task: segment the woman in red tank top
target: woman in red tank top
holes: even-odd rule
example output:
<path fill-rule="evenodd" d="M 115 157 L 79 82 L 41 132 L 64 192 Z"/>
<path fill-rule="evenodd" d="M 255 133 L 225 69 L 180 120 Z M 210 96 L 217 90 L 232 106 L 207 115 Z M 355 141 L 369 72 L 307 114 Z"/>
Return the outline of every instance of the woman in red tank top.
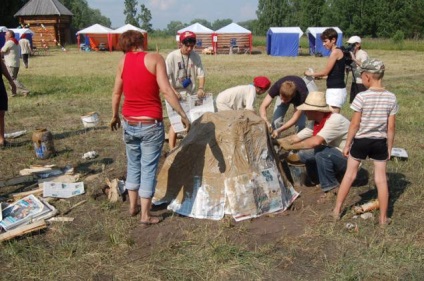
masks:
<path fill-rule="evenodd" d="M 122 95 L 125 97 L 122 109 L 124 141 L 126 145 L 127 163 L 127 176 L 125 186 L 128 191 L 130 204 L 129 213 L 133 216 L 137 215 L 140 210 L 137 204 L 139 197 L 141 204 L 141 211 L 140 222 L 142 226 L 146 226 L 159 223 L 162 218 L 151 216 L 150 211 L 152 198 L 155 190 L 157 169 L 164 140 L 164 129 L 162 121 L 162 106 L 160 96 L 160 90 L 168 102 L 180 116 L 185 127 L 189 130 L 190 124 L 188 119 L 168 81 L 164 59 L 160 54 L 144 52 L 142 48 L 144 39 L 141 32 L 131 30 L 124 33 L 120 36 L 119 43 L 125 55 L 120 61 L 117 70 L 112 98 L 112 109 L 113 113 L 110 125 L 112 131 L 117 129 L 122 125 L 118 114 Z"/>

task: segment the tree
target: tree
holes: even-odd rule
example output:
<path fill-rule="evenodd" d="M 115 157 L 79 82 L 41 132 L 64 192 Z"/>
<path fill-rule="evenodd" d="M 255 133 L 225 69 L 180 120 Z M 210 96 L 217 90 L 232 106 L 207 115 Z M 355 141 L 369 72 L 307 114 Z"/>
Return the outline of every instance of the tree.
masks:
<path fill-rule="evenodd" d="M 202 19 L 197 18 L 193 19 L 190 23 L 191 24 L 198 23 L 208 28 L 212 29 L 212 26 L 210 22 L 205 19 Z"/>
<path fill-rule="evenodd" d="M 138 3 L 137 0 L 125 0 L 124 3 L 125 6 L 124 11 L 124 15 L 126 16 L 125 21 L 126 24 L 130 24 L 139 27 L 139 24 L 137 18 L 137 7 Z"/>
<path fill-rule="evenodd" d="M 264 35 L 269 28 L 273 26 L 290 26 L 290 22 L 292 17 L 294 17 L 292 9 L 293 5 L 292 1 L 288 0 L 259 0 L 258 7 L 256 12 L 258 19 L 256 28 L 258 33 Z"/>
<path fill-rule="evenodd" d="M 184 28 L 185 25 L 180 21 L 171 21 L 167 26 L 167 34 L 169 35 L 173 35 L 177 34 L 177 31 L 183 28 Z"/>
<path fill-rule="evenodd" d="M 29 0 L 1 0 L 0 9 L 0 13 L 1 25 L 3 25 L 9 27 L 18 27 L 19 23 L 17 18 L 14 17 L 14 14 L 20 10 Z"/>
<path fill-rule="evenodd" d="M 152 16 L 150 10 L 143 4 L 141 4 L 141 10 L 139 15 L 138 18 L 141 22 L 141 28 L 145 30 L 150 33 L 151 32 L 153 31 L 151 22 Z"/>
<path fill-rule="evenodd" d="M 215 20 L 212 24 L 212 28 L 213 30 L 217 30 L 232 23 L 233 22 L 232 19 L 224 19 L 220 20 L 219 19 Z"/>

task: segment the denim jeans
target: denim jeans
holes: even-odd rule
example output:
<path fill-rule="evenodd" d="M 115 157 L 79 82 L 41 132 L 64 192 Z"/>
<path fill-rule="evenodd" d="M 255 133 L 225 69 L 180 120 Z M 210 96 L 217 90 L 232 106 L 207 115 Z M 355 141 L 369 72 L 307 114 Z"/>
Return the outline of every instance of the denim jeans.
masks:
<path fill-rule="evenodd" d="M 164 127 L 162 122 L 154 124 L 141 124 L 137 126 L 130 126 L 127 122 L 123 121 L 123 139 L 126 145 L 127 165 L 127 175 L 125 187 L 129 190 L 138 190 L 139 197 L 146 198 L 152 198 L 155 190 L 157 170 L 164 141 Z"/>
<path fill-rule="evenodd" d="M 336 177 L 345 173 L 347 165 L 347 159 L 343 156 L 341 151 L 336 148 L 327 146 L 320 145 L 322 146 L 317 147 L 314 149 L 300 150 L 299 153 L 300 161 L 305 164 L 307 172 L 311 179 L 315 179 L 318 175 L 319 182 L 323 191 L 326 192 L 339 186 L 339 183 Z"/>
<path fill-rule="evenodd" d="M 280 127 L 284 124 L 284 118 L 288 110 L 290 104 L 288 104 L 282 103 L 280 97 L 276 97 L 276 101 L 274 109 L 273 119 L 272 123 L 273 129 L 276 129 Z M 302 113 L 299 119 L 296 123 L 297 131 L 298 132 L 305 128 L 305 124 L 307 119 L 305 114 L 303 113 Z"/>

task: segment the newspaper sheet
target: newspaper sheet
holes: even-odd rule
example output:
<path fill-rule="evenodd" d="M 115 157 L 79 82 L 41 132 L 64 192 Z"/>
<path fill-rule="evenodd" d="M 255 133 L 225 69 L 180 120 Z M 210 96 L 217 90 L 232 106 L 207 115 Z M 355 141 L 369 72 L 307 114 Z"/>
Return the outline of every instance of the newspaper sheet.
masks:
<path fill-rule="evenodd" d="M 52 211 L 52 209 L 41 201 L 35 196 L 31 194 L 9 205 L 8 207 L 4 208 L 2 213 L 3 219 L 0 223 L 0 227 L 7 231 L 23 224 L 28 223 L 35 218 L 43 216 Z"/>
<path fill-rule="evenodd" d="M 199 118 L 203 113 L 208 112 L 215 112 L 214 108 L 213 97 L 210 93 L 206 94 L 205 98 L 201 99 L 198 98 L 197 95 L 190 95 L 184 92 L 179 94 L 181 94 L 181 98 L 180 103 L 183 109 L 186 113 L 190 121 L 192 122 Z M 185 131 L 184 127 L 181 121 L 180 115 L 170 106 L 168 102 L 166 102 L 166 107 L 170 123 L 173 127 L 173 128 L 176 133 Z"/>
<path fill-rule="evenodd" d="M 68 198 L 83 194 L 85 192 L 84 187 L 84 183 L 82 182 L 73 183 L 53 182 L 44 182 L 43 185 L 43 197 L 67 198 Z"/>
<path fill-rule="evenodd" d="M 260 216 L 264 214 L 284 210 L 295 200 L 298 195 L 299 194 L 293 190 L 287 190 L 277 169 L 275 168 L 261 170 L 260 174 L 255 173 L 249 174 L 245 174 L 232 178 L 227 178 L 225 181 L 225 187 L 230 210 L 235 220 L 238 221 Z"/>

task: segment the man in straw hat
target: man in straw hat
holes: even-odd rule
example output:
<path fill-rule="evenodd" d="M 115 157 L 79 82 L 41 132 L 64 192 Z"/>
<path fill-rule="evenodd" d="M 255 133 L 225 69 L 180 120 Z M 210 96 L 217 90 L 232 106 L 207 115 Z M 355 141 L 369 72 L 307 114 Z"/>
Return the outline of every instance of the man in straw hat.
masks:
<path fill-rule="evenodd" d="M 330 108 L 326 103 L 325 94 L 322 92 L 310 92 L 305 101 L 302 105 L 298 106 L 297 110 L 301 110 L 306 113 L 307 118 L 314 122 L 309 122 L 308 126 L 298 133 L 294 135 L 281 139 L 277 140 L 281 147 L 286 150 L 299 150 L 299 155 L 300 161 L 306 165 L 306 170 L 311 180 L 315 182 L 318 178 L 321 189 L 324 193 L 317 202 L 322 203 L 326 201 L 330 194 L 335 194 L 340 184 L 337 178 L 343 175 L 346 169 L 347 164 L 347 160 L 342 153 L 350 124 L 349 120 L 340 114 L 332 112 Z"/>

